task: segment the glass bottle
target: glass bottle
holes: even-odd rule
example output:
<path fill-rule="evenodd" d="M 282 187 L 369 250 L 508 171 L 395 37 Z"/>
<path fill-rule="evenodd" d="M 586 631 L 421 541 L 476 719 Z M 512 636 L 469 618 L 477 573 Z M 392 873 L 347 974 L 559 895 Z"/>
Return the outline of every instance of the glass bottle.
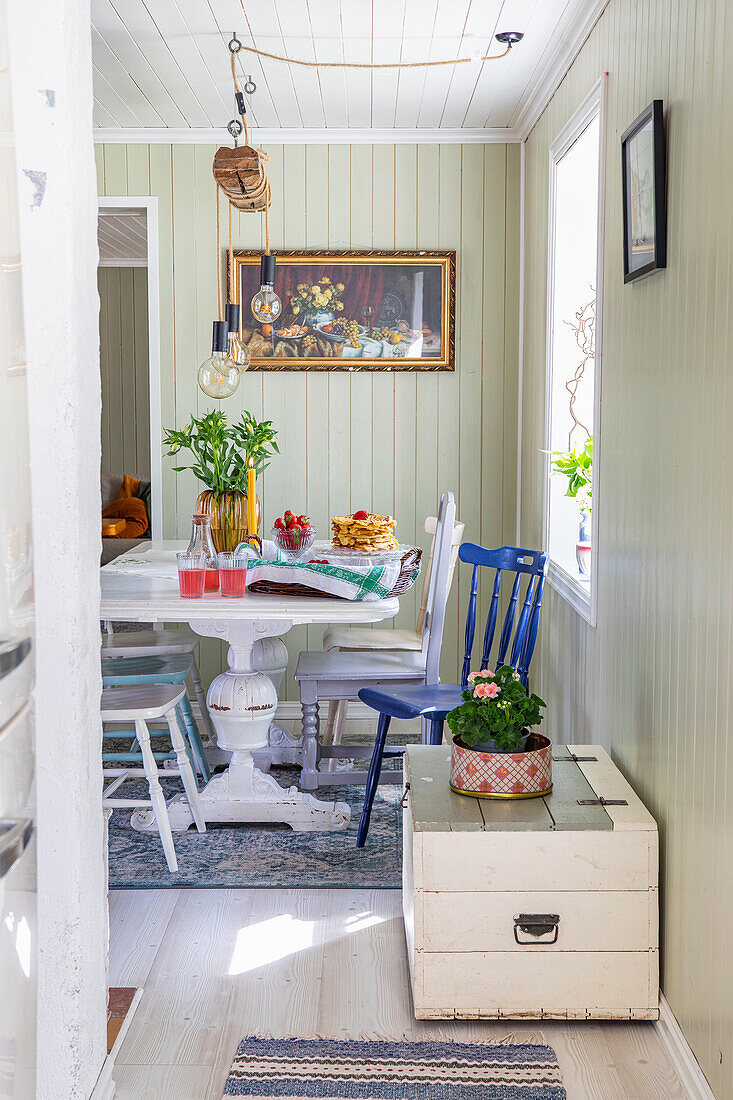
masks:
<path fill-rule="evenodd" d="M 209 515 L 197 513 L 192 516 L 192 532 L 187 551 L 188 554 L 203 554 L 206 560 L 205 573 L 205 591 L 214 591 L 219 589 L 218 557 L 214 546 L 211 529 L 211 519 Z"/>
<path fill-rule="evenodd" d="M 271 323 L 279 317 L 282 307 L 282 302 L 274 290 L 275 262 L 275 256 L 271 254 L 264 254 L 261 258 L 260 289 L 253 297 L 251 303 L 251 309 L 255 318 L 262 323 Z"/>
<path fill-rule="evenodd" d="M 215 321 L 213 324 L 212 355 L 200 365 L 198 373 L 198 383 L 203 392 L 209 397 L 220 400 L 231 396 L 236 390 L 239 384 L 239 371 L 229 358 L 228 329 L 226 321 Z"/>
<path fill-rule="evenodd" d="M 228 357 L 230 361 L 236 368 L 240 374 L 245 372 L 249 367 L 251 359 L 251 351 L 243 344 L 239 334 L 240 328 L 240 308 L 239 304 L 227 303 L 225 317 L 228 327 Z"/>

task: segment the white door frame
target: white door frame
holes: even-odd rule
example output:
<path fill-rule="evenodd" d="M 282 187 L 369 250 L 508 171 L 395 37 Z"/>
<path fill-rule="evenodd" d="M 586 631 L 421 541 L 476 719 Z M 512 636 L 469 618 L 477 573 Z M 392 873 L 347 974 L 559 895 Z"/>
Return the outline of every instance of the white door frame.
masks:
<path fill-rule="evenodd" d="M 145 209 L 147 224 L 148 351 L 149 367 L 149 411 L 151 496 L 151 534 L 153 539 L 162 539 L 162 450 L 160 434 L 160 426 L 162 421 L 161 398 L 160 349 L 159 266 L 158 205 L 157 196 L 99 196 L 98 201 L 99 209 L 129 210 L 133 214 Z"/>

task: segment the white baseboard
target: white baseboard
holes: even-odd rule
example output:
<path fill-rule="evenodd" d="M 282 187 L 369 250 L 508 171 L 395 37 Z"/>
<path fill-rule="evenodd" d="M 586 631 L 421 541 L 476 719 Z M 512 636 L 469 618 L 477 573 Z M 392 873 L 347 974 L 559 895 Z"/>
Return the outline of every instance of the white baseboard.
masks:
<path fill-rule="evenodd" d="M 348 702 L 346 721 L 351 722 L 370 722 L 376 727 L 377 717 L 376 712 L 358 700 Z M 301 703 L 297 700 L 284 700 L 278 702 L 275 721 L 301 721 Z M 192 710 L 197 721 L 202 717 L 196 700 L 192 699 Z M 321 703 L 321 717 L 328 709 L 328 703 Z"/>
<path fill-rule="evenodd" d="M 683 1087 L 687 1100 L 716 1100 L 704 1074 L 665 996 L 660 991 L 660 1015 L 654 1026 Z"/>
<path fill-rule="evenodd" d="M 117 1054 L 129 1029 L 132 1019 L 143 995 L 143 988 L 139 987 L 135 993 L 127 1013 L 118 1033 L 113 1046 L 106 1058 L 94 1089 L 89 1100 L 114 1100 L 116 1089 L 113 1074 L 114 1065 Z"/>

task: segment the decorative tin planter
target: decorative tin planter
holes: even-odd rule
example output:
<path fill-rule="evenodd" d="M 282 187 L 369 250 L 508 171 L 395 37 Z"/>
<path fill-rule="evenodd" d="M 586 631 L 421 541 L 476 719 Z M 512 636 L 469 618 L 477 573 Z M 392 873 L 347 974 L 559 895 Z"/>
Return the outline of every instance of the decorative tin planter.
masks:
<path fill-rule="evenodd" d="M 452 791 L 476 797 L 511 799 L 538 797 L 550 792 L 552 788 L 552 745 L 547 737 L 532 732 L 524 751 L 515 753 L 478 751 L 465 745 L 459 737 L 454 737 L 452 742 L 450 784 Z"/>

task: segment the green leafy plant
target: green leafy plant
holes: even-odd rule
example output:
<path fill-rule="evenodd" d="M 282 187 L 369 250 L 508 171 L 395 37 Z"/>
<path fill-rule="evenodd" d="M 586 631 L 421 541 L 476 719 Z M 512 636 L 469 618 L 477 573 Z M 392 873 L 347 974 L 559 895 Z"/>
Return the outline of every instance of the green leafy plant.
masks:
<path fill-rule="evenodd" d="M 509 666 L 503 665 L 495 673 L 488 669 L 469 674 L 469 684 L 461 694 L 465 702 L 447 715 L 447 722 L 452 732 L 471 748 L 480 743 L 495 741 L 498 751 L 515 752 L 521 747 L 523 734 L 531 727 L 540 724 L 542 720 L 541 708 L 547 705 L 535 694 L 529 694 L 522 683 L 518 673 Z"/>
<path fill-rule="evenodd" d="M 255 472 L 259 476 L 269 464 L 269 459 L 273 453 L 280 454 L 276 441 L 277 431 L 269 420 L 260 422 L 249 412 L 244 412 L 237 423 L 228 425 L 226 413 L 216 410 L 197 418 L 192 415 L 189 423 L 182 429 L 164 429 L 164 441 L 169 458 L 188 449 L 195 459 L 191 465 L 174 467 L 175 471 L 191 470 L 198 479 L 216 493 L 235 490 L 246 493 L 248 464 L 250 457 L 254 459 Z"/>
<path fill-rule="evenodd" d="M 592 475 L 593 453 L 593 437 L 589 436 L 582 449 L 575 448 L 566 452 L 550 452 L 551 464 L 554 471 L 565 476 L 569 480 L 565 495 L 576 500 L 581 513 L 591 514 L 592 504 Z"/>

